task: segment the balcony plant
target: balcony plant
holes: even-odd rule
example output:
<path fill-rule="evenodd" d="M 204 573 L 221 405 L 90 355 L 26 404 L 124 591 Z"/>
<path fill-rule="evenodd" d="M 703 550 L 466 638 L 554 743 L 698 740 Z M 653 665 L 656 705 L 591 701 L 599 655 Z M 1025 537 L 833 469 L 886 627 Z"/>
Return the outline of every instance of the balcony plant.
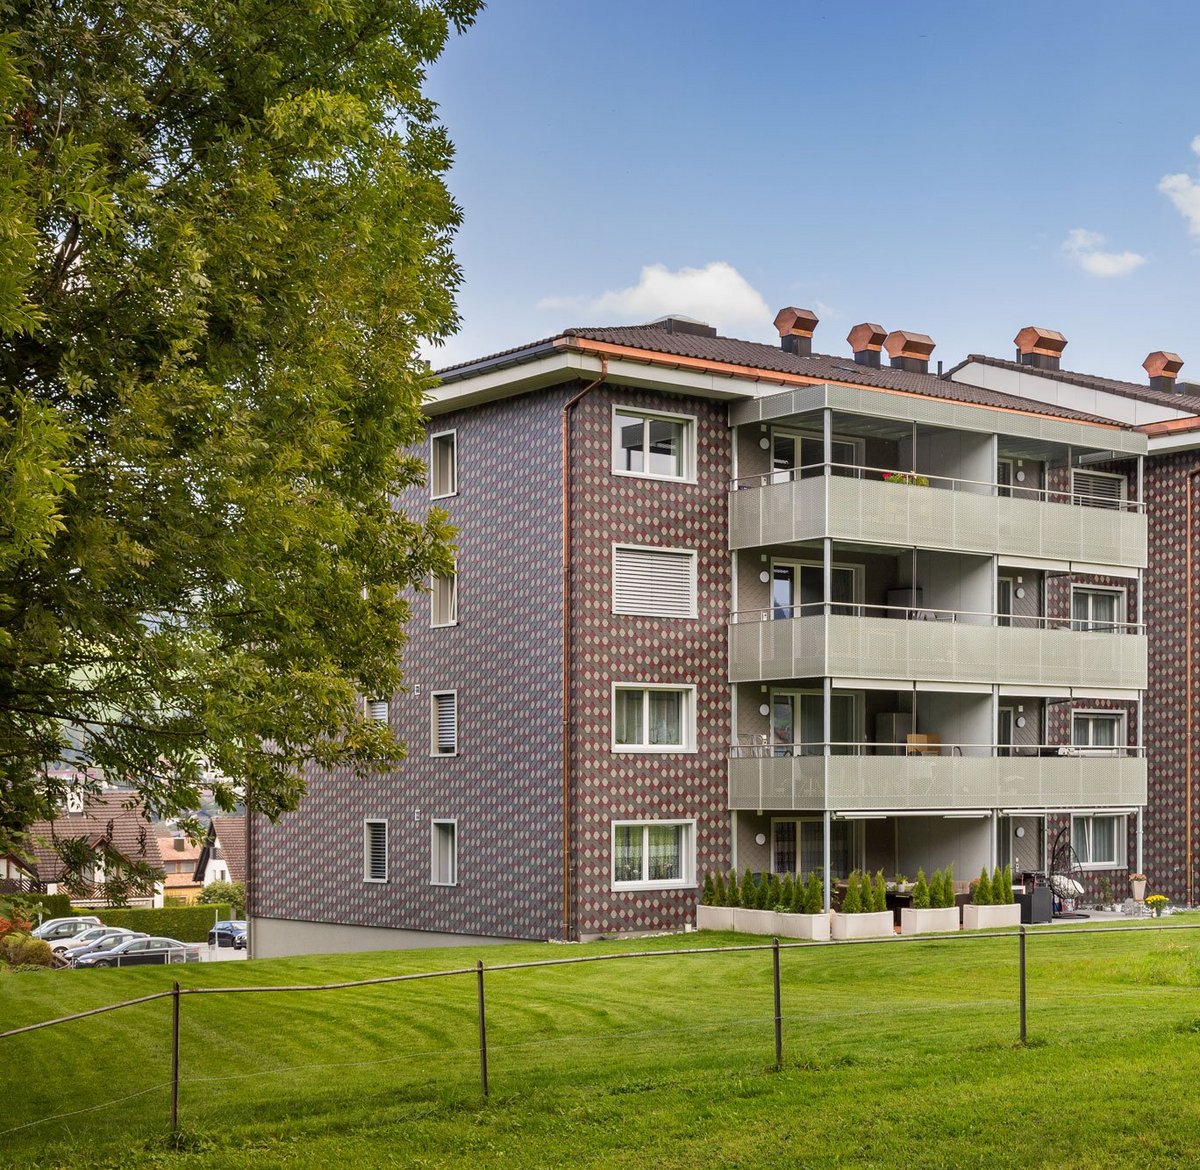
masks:
<path fill-rule="evenodd" d="M 959 917 L 953 890 L 952 869 L 948 867 L 946 871 L 935 871 L 931 882 L 927 885 L 923 870 L 919 870 L 912 906 L 901 909 L 901 933 L 906 934 L 949 932 L 959 930 Z"/>
<path fill-rule="evenodd" d="M 882 872 L 878 875 L 878 880 L 873 884 L 869 875 L 862 875 L 856 870 L 850 875 L 840 911 L 833 915 L 831 927 L 832 938 L 839 939 L 874 937 L 886 937 L 894 933 L 892 912 L 886 909 L 876 910 L 876 889 L 883 893 Z"/>
<path fill-rule="evenodd" d="M 1014 900 L 1010 867 L 1006 865 L 1002 871 L 998 866 L 990 878 L 984 866 L 979 879 L 973 885 L 972 901 L 962 908 L 963 926 L 966 930 L 989 929 L 1019 925 L 1021 908 Z"/>
<path fill-rule="evenodd" d="M 928 487 L 930 482 L 927 476 L 911 471 L 892 471 L 883 473 L 883 481 L 889 483 Z"/>

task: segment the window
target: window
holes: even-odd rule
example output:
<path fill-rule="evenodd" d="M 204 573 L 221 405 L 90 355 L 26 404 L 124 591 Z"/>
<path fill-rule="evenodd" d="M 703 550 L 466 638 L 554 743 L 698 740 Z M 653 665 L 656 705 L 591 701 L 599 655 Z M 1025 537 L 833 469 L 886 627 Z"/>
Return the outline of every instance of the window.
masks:
<path fill-rule="evenodd" d="M 1122 713 L 1080 712 L 1073 712 L 1072 723 L 1072 743 L 1076 748 L 1083 749 L 1082 754 L 1116 755 L 1124 743 L 1124 717 Z"/>
<path fill-rule="evenodd" d="M 457 570 L 449 576 L 434 576 L 432 580 L 431 603 L 431 626 L 445 626 L 457 624 Z"/>
<path fill-rule="evenodd" d="M 777 874 L 791 874 L 806 879 L 810 872 L 824 873 L 824 822 L 816 819 L 774 819 L 771 824 L 771 870 Z M 830 824 L 830 853 L 831 875 L 834 879 L 847 878 L 850 871 L 853 852 L 852 822 L 833 820 Z"/>
<path fill-rule="evenodd" d="M 997 495 L 1003 497 L 1010 497 L 1012 493 L 1012 486 L 1014 479 L 1013 459 L 1009 458 L 1000 458 L 997 463 L 996 481 L 997 485 Z"/>
<path fill-rule="evenodd" d="M 431 436 L 430 471 L 431 497 L 436 498 L 457 494 L 457 466 L 456 431 L 450 431 Z"/>
<path fill-rule="evenodd" d="M 693 551 L 621 545 L 613 545 L 613 584 L 612 613 L 681 618 L 694 618 L 697 614 L 697 556 Z"/>
<path fill-rule="evenodd" d="M 457 755 L 457 700 L 456 692 L 434 692 L 431 696 L 432 726 L 432 755 Z"/>
<path fill-rule="evenodd" d="M 772 483 L 785 483 L 797 478 L 809 478 L 824 475 L 825 469 L 823 434 L 787 431 L 772 429 Z M 835 437 L 831 438 L 831 475 L 857 477 L 863 462 L 862 441 Z"/>
<path fill-rule="evenodd" d="M 1073 503 L 1113 509 L 1120 509 L 1126 497 L 1127 480 L 1125 476 L 1106 472 L 1076 470 L 1072 472 Z"/>
<path fill-rule="evenodd" d="M 437 885 L 457 885 L 457 822 L 453 820 L 433 820 L 432 824 L 431 883 Z"/>
<path fill-rule="evenodd" d="M 1124 625 L 1124 592 L 1120 590 L 1107 590 L 1076 587 L 1072 589 L 1071 606 L 1071 629 L 1079 631 L 1094 631 L 1115 632 Z"/>
<path fill-rule="evenodd" d="M 1072 846 L 1080 865 L 1089 868 L 1123 868 L 1125 863 L 1126 819 L 1124 815 L 1088 815 L 1072 817 Z"/>
<path fill-rule="evenodd" d="M 795 617 L 820 616 L 825 613 L 824 578 L 824 565 L 808 562 L 772 561 L 771 614 L 776 621 Z M 836 616 L 854 616 L 856 612 L 853 603 L 860 599 L 859 566 L 847 565 L 833 565 L 831 578 L 830 614 Z"/>
<path fill-rule="evenodd" d="M 693 420 L 685 416 L 648 414 L 616 407 L 613 416 L 613 468 L 618 473 L 659 478 L 688 479 L 692 477 Z"/>
<path fill-rule="evenodd" d="M 388 878 L 387 820 L 368 820 L 364 821 L 364 882 L 386 882 Z"/>
<path fill-rule="evenodd" d="M 613 746 L 615 751 L 649 752 L 694 751 L 694 687 L 628 686 L 622 684 L 614 687 L 613 714 Z"/>
<path fill-rule="evenodd" d="M 655 822 L 614 822 L 612 837 L 612 883 L 614 889 L 645 889 L 683 887 L 694 884 L 694 821 L 659 821 Z"/>
<path fill-rule="evenodd" d="M 388 722 L 389 716 L 389 703 L 387 699 L 370 699 L 367 704 L 368 718 L 373 722 L 380 722 L 384 723 Z"/>

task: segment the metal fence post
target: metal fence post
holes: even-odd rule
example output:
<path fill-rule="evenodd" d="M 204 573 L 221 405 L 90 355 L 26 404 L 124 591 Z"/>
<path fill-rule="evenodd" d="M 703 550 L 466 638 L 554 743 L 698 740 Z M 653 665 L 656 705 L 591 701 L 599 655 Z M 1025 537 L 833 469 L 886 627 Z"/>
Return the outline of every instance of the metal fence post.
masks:
<path fill-rule="evenodd" d="M 1019 1008 L 1020 1030 L 1020 1042 L 1025 1044 L 1027 1035 L 1026 1016 L 1026 932 L 1024 924 L 1019 927 Z"/>
<path fill-rule="evenodd" d="M 779 941 L 777 937 L 773 939 L 773 967 L 774 1001 L 775 1051 L 775 1066 L 777 1071 L 782 1068 L 782 1024 L 780 978 L 780 954 Z"/>
<path fill-rule="evenodd" d="M 477 960 L 478 1016 L 481 1082 L 482 1092 L 485 1098 L 489 1095 L 487 1057 L 484 978 L 484 965 L 482 960 Z"/>
<path fill-rule="evenodd" d="M 178 1130 L 179 1075 L 180 1055 L 180 984 L 176 980 L 173 985 L 172 998 L 172 1066 L 171 1089 L 171 1130 L 174 1135 Z"/>

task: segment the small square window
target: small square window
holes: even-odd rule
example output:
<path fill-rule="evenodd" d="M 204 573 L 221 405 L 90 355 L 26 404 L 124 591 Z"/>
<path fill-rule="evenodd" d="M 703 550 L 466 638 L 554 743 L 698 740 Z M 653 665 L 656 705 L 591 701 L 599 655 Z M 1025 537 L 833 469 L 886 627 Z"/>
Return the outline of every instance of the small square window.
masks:
<path fill-rule="evenodd" d="M 614 822 L 612 829 L 612 883 L 614 889 L 645 889 L 683 887 L 694 884 L 695 861 L 694 854 L 694 821 L 652 821 L 648 822 Z"/>
<path fill-rule="evenodd" d="M 1072 588 L 1071 600 L 1072 614 L 1071 629 L 1078 631 L 1121 632 L 1127 629 L 1125 622 L 1125 594 L 1122 590 L 1076 587 Z"/>
<path fill-rule="evenodd" d="M 386 820 L 365 820 L 364 825 L 364 882 L 386 882 L 388 878 L 388 841 Z"/>
<path fill-rule="evenodd" d="M 432 729 L 432 755 L 452 756 L 457 754 L 457 696 L 455 691 L 435 692 L 431 695 Z"/>
<path fill-rule="evenodd" d="M 457 822 L 453 820 L 433 820 L 432 824 L 431 883 L 437 885 L 457 885 Z"/>
<path fill-rule="evenodd" d="M 1072 817 L 1072 847 L 1080 866 L 1091 869 L 1111 869 L 1124 867 L 1126 851 L 1126 817 L 1122 815 L 1083 815 Z"/>
<path fill-rule="evenodd" d="M 457 624 L 458 579 L 457 570 L 449 576 L 436 576 L 432 577 L 431 602 L 431 626 L 445 626 Z"/>
<path fill-rule="evenodd" d="M 620 684 L 614 687 L 613 702 L 613 750 L 621 752 L 670 752 L 693 751 L 695 742 L 694 687 L 628 685 Z"/>
<path fill-rule="evenodd" d="M 457 494 L 457 455 L 456 432 L 450 431 L 431 436 L 430 471 L 431 497 L 436 498 Z"/>
<path fill-rule="evenodd" d="M 1125 725 L 1124 714 L 1117 712 L 1077 712 L 1072 714 L 1072 746 L 1082 755 L 1114 755 L 1125 754 Z"/>
<path fill-rule="evenodd" d="M 618 473 L 645 477 L 686 480 L 694 478 L 694 420 L 686 416 L 650 414 L 617 407 L 613 415 L 613 469 Z"/>

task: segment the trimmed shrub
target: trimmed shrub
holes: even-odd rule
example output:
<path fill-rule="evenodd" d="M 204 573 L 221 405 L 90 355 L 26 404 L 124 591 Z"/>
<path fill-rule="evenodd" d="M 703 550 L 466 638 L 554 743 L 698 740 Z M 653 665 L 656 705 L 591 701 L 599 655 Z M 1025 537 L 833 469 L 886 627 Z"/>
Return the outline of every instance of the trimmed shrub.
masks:
<path fill-rule="evenodd" d="M 858 871 L 856 870 L 851 872 L 847 881 L 847 888 L 841 906 L 841 913 L 848 914 L 855 914 L 863 912 L 863 908 Z"/>
<path fill-rule="evenodd" d="M 94 913 L 90 909 L 82 908 L 76 909 L 72 907 L 68 895 L 60 894 L 23 893 L 19 896 L 23 904 L 35 910 L 34 917 L 36 922 L 36 908 L 41 907 L 43 919 L 48 919 L 60 917 L 70 917 L 73 913 L 86 914 Z"/>
<path fill-rule="evenodd" d="M 812 914 L 822 913 L 824 909 L 824 895 L 823 880 L 816 870 L 810 872 L 804 891 L 803 907 L 805 913 Z"/>
<path fill-rule="evenodd" d="M 953 864 L 947 866 L 943 873 L 943 907 L 948 908 L 956 906 L 956 899 L 954 887 Z"/>
<path fill-rule="evenodd" d="M 32 966 L 43 967 L 52 967 L 55 963 L 50 943 L 23 933 L 13 932 L 0 937 L 0 961 L 14 967 Z"/>
<path fill-rule="evenodd" d="M 981 869 L 980 877 L 975 881 L 972 897 L 973 905 L 990 905 L 994 903 L 993 888 L 986 866 Z"/>
<path fill-rule="evenodd" d="M 725 904 L 729 907 L 736 908 L 742 905 L 737 877 L 735 872 L 731 870 L 728 876 L 728 880 L 726 886 L 726 899 Z"/>
<path fill-rule="evenodd" d="M 210 905 L 162 908 L 101 909 L 96 912 L 106 925 L 122 927 L 154 936 L 164 936 L 184 942 L 205 942 L 214 921 L 233 917 L 229 905 Z"/>
<path fill-rule="evenodd" d="M 887 911 L 886 886 L 886 882 L 882 870 L 878 870 L 876 876 L 874 890 L 873 909 L 877 912 Z"/>
<path fill-rule="evenodd" d="M 714 901 L 715 893 L 712 873 L 706 871 L 701 896 L 701 905 L 710 906 L 714 905 Z"/>
<path fill-rule="evenodd" d="M 777 896 L 776 909 L 782 912 L 792 912 L 795 899 L 795 883 L 793 877 L 789 872 L 779 884 L 779 888 Z"/>
<path fill-rule="evenodd" d="M 713 880 L 713 900 L 712 905 L 724 907 L 727 904 L 725 884 L 723 875 L 721 871 L 717 871 Z"/>
<path fill-rule="evenodd" d="M 740 905 L 748 909 L 754 909 L 758 907 L 758 900 L 757 887 L 751 871 L 747 866 L 742 879 L 740 890 Z"/>
<path fill-rule="evenodd" d="M 779 880 L 776 874 L 771 873 L 763 876 L 760 885 L 760 909 L 774 910 L 779 900 Z"/>
<path fill-rule="evenodd" d="M 1004 889 L 1004 876 L 1002 871 L 999 866 L 996 866 L 993 873 L 992 880 L 992 891 L 993 903 L 999 905 L 1005 904 Z"/>
<path fill-rule="evenodd" d="M 917 878 L 913 890 L 912 909 L 929 909 L 931 905 L 931 892 L 922 869 L 918 869 Z"/>
<path fill-rule="evenodd" d="M 1003 882 L 1004 904 L 1013 904 L 1015 900 L 1013 888 L 1012 870 L 1010 864 L 1006 864 L 1003 871 Z"/>

